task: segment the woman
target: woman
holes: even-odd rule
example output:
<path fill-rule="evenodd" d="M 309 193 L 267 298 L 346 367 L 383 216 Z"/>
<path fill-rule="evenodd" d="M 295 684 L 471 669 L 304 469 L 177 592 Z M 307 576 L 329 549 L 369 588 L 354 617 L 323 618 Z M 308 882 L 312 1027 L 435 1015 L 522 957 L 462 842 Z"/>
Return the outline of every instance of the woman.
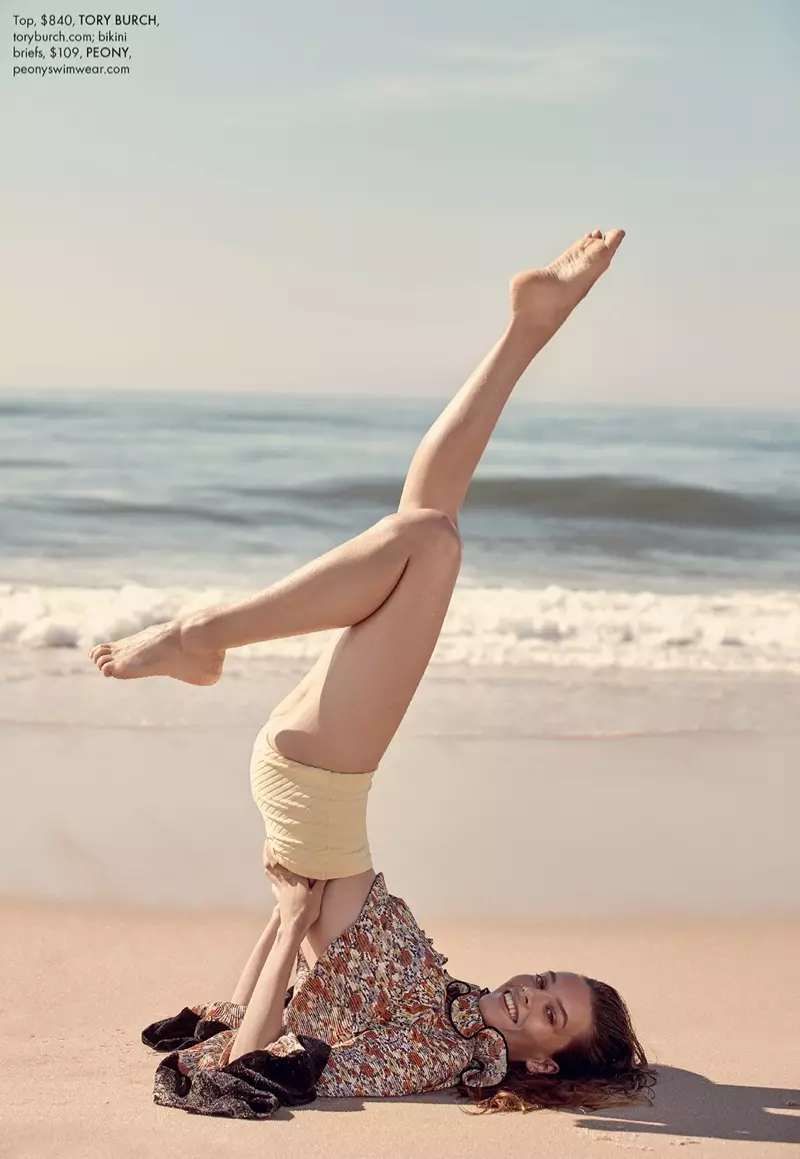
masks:
<path fill-rule="evenodd" d="M 255 743 L 250 784 L 266 825 L 265 865 L 279 901 L 229 1003 L 194 1006 L 145 1030 L 147 1044 L 172 1051 L 156 1072 L 156 1101 L 199 1112 L 263 1117 L 280 1104 L 305 1101 L 314 1096 L 391 1096 L 457 1086 L 483 1109 L 524 1109 L 535 1106 L 601 1106 L 627 1100 L 653 1083 L 623 1001 L 610 986 L 571 973 L 517 974 L 492 993 L 452 978 L 404 903 L 387 892 L 382 876 L 374 873 L 365 829 L 366 801 L 373 774 L 403 718 L 435 648 L 462 560 L 457 518 L 477 464 L 518 378 L 609 265 L 624 233 L 588 233 L 548 267 L 516 275 L 511 284 L 512 318 L 503 336 L 424 437 L 411 463 L 396 513 L 248 601 L 214 608 L 92 650 L 91 657 L 105 676 L 125 679 L 164 674 L 199 686 L 219 680 L 227 648 L 336 627 L 345 629 L 294 691 L 276 708 Z M 297 979 L 285 1005 L 285 992 L 294 964 Z"/>

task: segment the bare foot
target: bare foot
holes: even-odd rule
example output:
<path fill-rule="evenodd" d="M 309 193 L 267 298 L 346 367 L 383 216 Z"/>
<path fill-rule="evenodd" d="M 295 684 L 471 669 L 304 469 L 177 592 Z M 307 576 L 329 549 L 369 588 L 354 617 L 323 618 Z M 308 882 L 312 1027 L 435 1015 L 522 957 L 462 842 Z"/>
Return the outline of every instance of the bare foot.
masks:
<path fill-rule="evenodd" d="M 202 653 L 191 651 L 187 645 L 187 635 L 178 620 L 146 629 L 136 634 L 112 643 L 102 643 L 92 649 L 89 656 L 104 676 L 120 679 L 133 679 L 158 675 L 169 676 L 187 683 L 202 686 L 215 684 L 221 677 L 225 652 Z"/>
<path fill-rule="evenodd" d="M 512 309 L 515 319 L 537 329 L 554 333 L 609 265 L 614 254 L 625 236 L 624 231 L 616 229 L 604 235 L 598 230 L 588 233 L 564 252 L 559 258 L 546 267 L 517 274 L 511 281 L 511 295 Z"/>

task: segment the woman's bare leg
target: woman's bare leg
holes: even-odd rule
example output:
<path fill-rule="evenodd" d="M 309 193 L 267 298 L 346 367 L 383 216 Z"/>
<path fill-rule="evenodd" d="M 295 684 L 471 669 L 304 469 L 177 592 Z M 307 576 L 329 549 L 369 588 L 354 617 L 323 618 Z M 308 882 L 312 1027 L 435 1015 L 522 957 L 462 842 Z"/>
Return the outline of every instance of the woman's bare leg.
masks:
<path fill-rule="evenodd" d="M 396 514 L 400 527 L 408 529 L 409 555 L 402 576 L 378 609 L 356 624 L 347 627 L 316 665 L 304 695 L 294 706 L 275 715 L 269 733 L 270 742 L 287 758 L 341 772 L 367 772 L 375 770 L 406 712 L 436 646 L 461 565 L 461 540 L 457 528 L 445 513 L 425 509 Z"/>
<path fill-rule="evenodd" d="M 225 650 L 252 643 L 350 626 L 369 617 L 389 596 L 404 573 L 418 537 L 416 529 L 427 522 L 424 513 L 409 510 L 386 517 L 356 537 L 316 559 L 250 599 L 227 605 L 208 608 L 178 621 L 148 629 L 113 644 L 100 644 L 89 654 L 104 675 L 127 679 L 166 674 L 190 683 L 207 684 L 216 682 L 220 673 L 207 661 L 223 657 Z M 448 522 L 441 513 L 433 512 L 427 521 Z"/>
<path fill-rule="evenodd" d="M 251 642 L 350 624 L 334 647 L 318 666 L 300 701 L 282 718 L 278 743 L 290 758 L 347 772 L 372 769 L 402 719 L 434 648 L 457 574 L 461 548 L 453 525 L 474 471 L 505 404 L 520 376 L 609 264 L 624 235 L 619 230 L 603 236 L 598 231 L 586 235 L 549 267 L 519 275 L 512 282 L 512 321 L 502 337 L 426 435 L 411 464 L 398 513 L 249 601 L 209 611 L 188 621 L 155 628 L 115 644 L 101 645 L 90 654 L 104 674 L 124 678 L 164 673 L 195 683 L 211 683 L 218 677 L 225 649 Z"/>
<path fill-rule="evenodd" d="M 586 235 L 548 267 L 516 275 L 511 284 L 512 324 L 425 435 L 410 466 L 399 507 L 416 506 L 443 510 L 455 521 L 477 466 L 502 411 L 516 383 L 536 353 L 546 345 L 608 265 L 625 235 L 617 229 L 604 236 L 598 230 Z"/>

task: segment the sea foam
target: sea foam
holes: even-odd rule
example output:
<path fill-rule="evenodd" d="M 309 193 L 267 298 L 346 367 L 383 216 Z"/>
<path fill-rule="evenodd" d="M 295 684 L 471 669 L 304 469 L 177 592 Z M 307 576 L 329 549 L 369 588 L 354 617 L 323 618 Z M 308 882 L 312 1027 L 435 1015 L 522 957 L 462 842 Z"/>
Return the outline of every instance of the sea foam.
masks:
<path fill-rule="evenodd" d="M 538 588 L 460 586 L 455 592 L 433 660 L 434 664 L 503 669 L 533 666 L 741 672 L 800 672 L 800 592 L 746 590 L 697 594 L 674 594 L 618 590 L 576 590 L 556 585 Z M 30 587 L 0 584 L 0 647 L 27 650 L 57 648 L 87 649 L 102 640 L 113 640 L 207 605 L 241 597 L 244 593 L 223 589 L 153 588 L 130 584 L 118 588 Z M 275 656 L 312 659 L 319 654 L 331 632 L 255 644 L 238 652 L 242 657 Z"/>

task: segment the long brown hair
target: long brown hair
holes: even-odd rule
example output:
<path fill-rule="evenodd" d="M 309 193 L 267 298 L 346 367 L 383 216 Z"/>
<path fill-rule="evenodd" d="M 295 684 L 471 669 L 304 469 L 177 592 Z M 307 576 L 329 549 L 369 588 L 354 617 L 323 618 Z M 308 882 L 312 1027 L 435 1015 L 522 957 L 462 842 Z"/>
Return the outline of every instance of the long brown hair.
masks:
<path fill-rule="evenodd" d="M 613 987 L 591 978 L 585 978 L 591 992 L 593 1028 L 589 1038 L 571 1042 L 566 1049 L 552 1056 L 559 1066 L 557 1074 L 529 1074 L 524 1063 L 512 1062 L 502 1083 L 491 1088 L 471 1088 L 462 1083 L 458 1093 L 474 1102 L 473 1110 L 479 1113 L 568 1108 L 591 1110 L 653 1100 L 652 1089 L 656 1081 L 655 1073 L 648 1065 L 644 1051 L 634 1031 L 627 1005 Z"/>

